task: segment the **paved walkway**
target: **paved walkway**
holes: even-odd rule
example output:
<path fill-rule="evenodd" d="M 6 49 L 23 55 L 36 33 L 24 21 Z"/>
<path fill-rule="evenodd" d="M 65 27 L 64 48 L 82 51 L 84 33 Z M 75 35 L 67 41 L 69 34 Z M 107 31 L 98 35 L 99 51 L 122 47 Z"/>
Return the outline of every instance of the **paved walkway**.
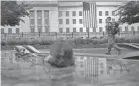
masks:
<path fill-rule="evenodd" d="M 126 49 L 123 48 L 121 53 L 119 57 L 118 54 L 118 53 L 114 48 L 111 53 L 113 53 L 111 55 L 107 55 L 104 53 L 107 53 L 107 48 L 85 48 L 83 49 L 73 49 L 74 51 L 74 55 L 88 56 L 97 56 L 101 57 L 114 58 L 120 58 L 118 59 L 125 57 L 124 55 L 128 55 L 129 53 L 136 52 L 136 50 L 132 50 Z M 44 49 L 39 51 L 41 51 L 41 53 L 49 53 L 49 49 Z"/>

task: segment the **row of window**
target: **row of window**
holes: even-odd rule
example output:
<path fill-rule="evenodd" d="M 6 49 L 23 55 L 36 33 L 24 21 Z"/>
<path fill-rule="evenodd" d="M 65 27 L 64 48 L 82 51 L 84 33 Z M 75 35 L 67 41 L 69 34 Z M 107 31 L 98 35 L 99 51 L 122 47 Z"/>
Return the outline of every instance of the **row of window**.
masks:
<path fill-rule="evenodd" d="M 12 30 L 12 28 L 8 28 L 8 33 L 13 33 Z M 20 29 L 18 28 L 14 29 L 17 31 L 14 32 L 19 33 L 20 33 Z M 4 33 L 4 28 L 1 28 L 1 33 Z"/>
<path fill-rule="evenodd" d="M 37 19 L 37 24 L 38 26 L 42 26 L 42 21 L 43 23 L 42 19 Z M 49 26 L 49 19 L 44 19 L 44 22 L 45 26 Z M 33 26 L 35 25 L 35 19 L 30 19 L 30 25 Z"/>
<path fill-rule="evenodd" d="M 65 17 L 66 16 L 70 16 L 70 12 L 69 11 L 64 11 L 64 12 L 60 11 L 59 12 L 59 17 L 63 16 L 63 13 L 65 12 Z M 79 15 L 76 14 L 77 11 L 72 11 L 72 16 L 82 16 L 83 15 L 81 10 L 80 12 L 79 10 Z M 105 16 L 109 16 L 110 14 L 110 12 L 109 11 L 105 11 Z M 99 16 L 103 16 L 103 15 L 102 11 L 99 11 Z M 113 16 L 115 16 L 115 11 L 112 11 L 111 14 Z"/>
<path fill-rule="evenodd" d="M 37 10 L 37 16 L 36 14 L 37 18 L 37 24 L 38 26 L 42 26 L 42 18 L 43 14 L 42 16 L 42 10 Z M 45 26 L 49 26 L 49 11 L 45 10 L 44 11 L 44 18 L 43 16 Z M 31 26 L 35 25 L 35 11 L 31 10 L 33 11 L 30 11 L 30 22 Z"/>
<path fill-rule="evenodd" d="M 103 27 L 99 27 L 99 32 L 103 32 Z M 133 25 L 131 28 L 131 31 L 135 31 L 135 27 Z M 124 31 L 129 31 L 128 27 L 126 26 Z M 139 25 L 137 28 L 138 32 L 139 30 Z M 122 27 L 120 27 L 120 31 L 122 31 Z"/>
<path fill-rule="evenodd" d="M 63 30 L 63 28 L 59 28 L 59 32 L 61 33 L 65 32 Z M 66 28 L 66 33 L 72 32 L 70 30 L 70 28 Z M 80 29 L 79 27 L 79 32 L 84 32 L 82 26 Z M 77 32 L 76 28 L 74 26 L 73 31 L 73 32 Z M 90 32 L 88 27 L 87 29 L 86 27 L 86 32 Z M 96 31 L 97 30 L 93 31 L 96 32 Z"/>
<path fill-rule="evenodd" d="M 49 26 L 46 26 L 45 28 L 45 32 L 50 32 Z M 35 27 L 31 27 L 31 32 L 36 32 L 35 29 Z M 13 33 L 12 30 L 12 28 L 8 28 L 8 33 Z M 42 27 L 40 27 L 42 26 L 38 27 L 38 32 L 42 32 Z M 103 32 L 103 27 L 99 27 L 99 32 Z M 135 31 L 135 27 L 133 25 L 131 28 L 131 31 Z M 20 33 L 20 29 L 18 28 L 16 28 L 16 33 Z M 63 33 L 63 28 L 59 28 L 59 32 L 62 33 Z M 66 32 L 69 33 L 70 32 L 70 28 L 66 28 Z M 73 32 L 77 32 L 76 27 L 74 27 L 73 30 Z M 79 32 L 83 32 L 83 28 L 81 27 L 79 30 Z M 125 30 L 125 31 L 129 31 L 128 27 L 126 25 Z M 4 33 L 4 28 L 1 28 L 1 33 Z M 89 28 L 88 29 L 87 27 L 86 32 L 89 32 Z M 137 28 L 138 32 L 139 30 L 139 25 Z M 120 27 L 121 32 L 122 31 L 122 27 Z M 95 30 L 94 32 L 96 32 Z"/>
<path fill-rule="evenodd" d="M 13 28 L 8 28 L 8 33 L 13 33 L 13 29 L 12 31 Z M 30 28 L 31 32 L 36 32 L 35 29 L 35 27 L 32 27 Z M 49 27 L 47 25 L 45 28 L 45 32 L 49 32 Z M 20 33 L 20 29 L 18 28 L 17 27 L 15 33 Z M 38 32 L 42 32 L 42 27 L 38 27 Z M 1 33 L 4 33 L 4 28 L 1 28 Z"/>
<path fill-rule="evenodd" d="M 103 27 L 99 27 L 99 32 L 103 32 Z M 131 28 L 131 31 L 135 31 L 135 27 L 133 25 Z M 59 32 L 62 33 L 63 33 L 63 28 L 59 28 Z M 70 32 L 70 28 L 66 28 L 66 32 L 69 33 Z M 79 30 L 79 32 L 83 32 L 83 28 L 81 27 Z M 77 32 L 75 26 L 73 29 L 73 32 Z M 128 27 L 125 27 L 125 31 L 128 31 Z M 89 28 L 88 29 L 87 27 L 86 32 L 89 32 Z M 120 26 L 120 31 L 122 31 L 122 28 Z M 138 27 L 138 32 L 139 30 L 139 25 Z M 94 32 L 96 32 L 95 30 Z"/>
<path fill-rule="evenodd" d="M 135 27 L 133 26 L 131 26 L 131 31 L 135 31 Z M 125 30 L 125 31 L 129 31 L 129 29 L 126 25 Z M 139 30 L 139 25 L 137 28 L 138 32 Z M 122 27 L 119 28 L 122 30 Z"/>
<path fill-rule="evenodd" d="M 70 16 L 70 15 L 69 11 L 68 11 L 61 12 L 63 11 L 59 11 L 59 17 L 63 16 L 63 13 L 65 12 L 65 13 L 66 15 L 64 16 L 69 16 Z M 72 16 L 82 16 L 82 11 L 79 11 L 79 15 L 76 14 L 76 11 L 72 11 Z"/>
<path fill-rule="evenodd" d="M 102 19 L 99 19 L 99 20 L 100 25 L 103 21 Z M 116 19 L 112 18 L 112 22 L 115 22 L 115 20 Z M 105 18 L 105 23 L 107 21 Z"/>
<path fill-rule="evenodd" d="M 44 18 L 49 18 L 49 11 L 47 10 L 43 10 L 44 12 L 44 14 L 42 14 L 42 10 L 37 10 L 37 16 L 36 14 L 37 18 L 42 18 L 42 15 L 44 15 Z M 36 11 L 32 10 L 30 12 L 30 17 L 33 18 L 35 17 L 35 12 Z"/>
<path fill-rule="evenodd" d="M 105 11 L 105 16 L 109 16 L 110 14 L 110 12 L 109 11 Z M 99 11 L 99 16 L 103 16 L 103 15 L 102 11 Z M 112 11 L 111 14 L 113 16 L 115 16 L 115 11 Z"/>
<path fill-rule="evenodd" d="M 63 28 L 59 28 L 59 32 L 61 33 L 65 32 L 63 30 Z M 69 33 L 70 32 L 70 28 L 66 28 L 66 33 Z M 75 26 L 73 29 L 73 32 L 77 32 Z M 83 28 L 81 26 L 80 31 L 81 32 L 83 32 Z"/>
<path fill-rule="evenodd" d="M 72 19 L 72 24 L 77 24 L 76 19 Z M 63 24 L 63 22 L 64 24 L 63 19 L 59 19 L 59 24 Z M 79 24 L 82 24 L 83 23 L 82 19 L 79 19 Z M 66 24 L 69 24 L 69 21 L 71 20 L 67 19 L 66 20 Z"/>
<path fill-rule="evenodd" d="M 45 29 L 45 32 L 50 32 L 49 26 L 47 26 L 43 29 Z M 42 29 L 42 27 L 40 25 L 38 28 L 38 32 L 43 32 Z M 36 32 L 35 29 L 35 27 L 32 27 L 30 28 L 32 33 Z"/>

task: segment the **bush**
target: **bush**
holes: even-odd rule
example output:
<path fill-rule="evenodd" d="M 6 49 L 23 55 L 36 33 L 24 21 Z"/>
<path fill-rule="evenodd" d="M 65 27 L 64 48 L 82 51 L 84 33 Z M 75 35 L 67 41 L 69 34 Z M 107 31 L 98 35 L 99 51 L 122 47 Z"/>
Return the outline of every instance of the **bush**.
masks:
<path fill-rule="evenodd" d="M 23 45 L 27 44 L 27 41 L 24 39 L 17 39 L 19 40 L 15 40 L 15 44 L 13 45 Z"/>
<path fill-rule="evenodd" d="M 9 45 L 15 45 L 16 44 L 16 40 L 8 40 L 7 43 Z"/>
<path fill-rule="evenodd" d="M 80 38 L 75 38 L 77 39 L 73 39 L 75 44 L 84 44 L 84 39 Z"/>
<path fill-rule="evenodd" d="M 46 39 L 42 39 L 41 43 L 39 44 L 44 45 L 52 45 L 54 41 Z"/>
<path fill-rule="evenodd" d="M 5 41 L 1 41 L 1 46 L 6 46 L 6 42 Z"/>
<path fill-rule="evenodd" d="M 49 60 L 48 62 L 53 66 L 58 67 L 66 67 L 74 65 L 73 51 L 70 45 L 66 42 L 62 40 L 57 40 L 53 45 L 52 43 L 50 50 L 50 55 L 53 57 L 50 59 Z"/>
<path fill-rule="evenodd" d="M 107 38 L 103 38 L 101 39 L 97 39 L 97 43 L 99 44 L 103 44 L 108 42 L 108 39 Z"/>
<path fill-rule="evenodd" d="M 45 45 L 52 45 L 53 43 L 53 41 L 52 40 L 44 39 L 17 39 L 19 40 L 15 39 L 17 40 L 13 39 L 12 40 L 8 40 L 7 43 L 9 45 L 27 45 L 25 44 L 30 45 L 38 45 L 36 44 Z"/>

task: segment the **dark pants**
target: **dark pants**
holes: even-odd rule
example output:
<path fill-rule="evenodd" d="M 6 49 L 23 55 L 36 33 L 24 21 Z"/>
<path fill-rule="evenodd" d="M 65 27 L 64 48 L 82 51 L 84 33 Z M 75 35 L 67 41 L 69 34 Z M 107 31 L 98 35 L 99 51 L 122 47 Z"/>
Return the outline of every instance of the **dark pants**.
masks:
<path fill-rule="evenodd" d="M 112 52 L 111 51 L 113 47 L 114 48 L 118 51 L 120 52 L 121 49 L 120 48 L 115 42 L 115 35 L 113 35 L 109 34 L 108 37 L 108 53 Z"/>

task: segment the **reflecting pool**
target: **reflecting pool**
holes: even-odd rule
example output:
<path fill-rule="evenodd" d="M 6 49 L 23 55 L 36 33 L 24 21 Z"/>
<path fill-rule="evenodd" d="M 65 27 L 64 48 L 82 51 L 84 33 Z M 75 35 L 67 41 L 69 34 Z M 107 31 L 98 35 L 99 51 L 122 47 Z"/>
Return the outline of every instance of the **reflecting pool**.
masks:
<path fill-rule="evenodd" d="M 32 65 L 32 63 L 22 61 L 18 62 L 14 60 L 14 51 L 2 51 L 1 54 L 1 74 L 2 86 L 139 86 L 139 61 L 134 60 L 116 59 L 110 59 L 92 56 L 85 56 L 81 55 L 75 56 L 75 63 L 76 65 L 74 67 L 62 68 L 61 69 L 57 68 L 52 68 L 50 65 L 46 64 Z"/>

